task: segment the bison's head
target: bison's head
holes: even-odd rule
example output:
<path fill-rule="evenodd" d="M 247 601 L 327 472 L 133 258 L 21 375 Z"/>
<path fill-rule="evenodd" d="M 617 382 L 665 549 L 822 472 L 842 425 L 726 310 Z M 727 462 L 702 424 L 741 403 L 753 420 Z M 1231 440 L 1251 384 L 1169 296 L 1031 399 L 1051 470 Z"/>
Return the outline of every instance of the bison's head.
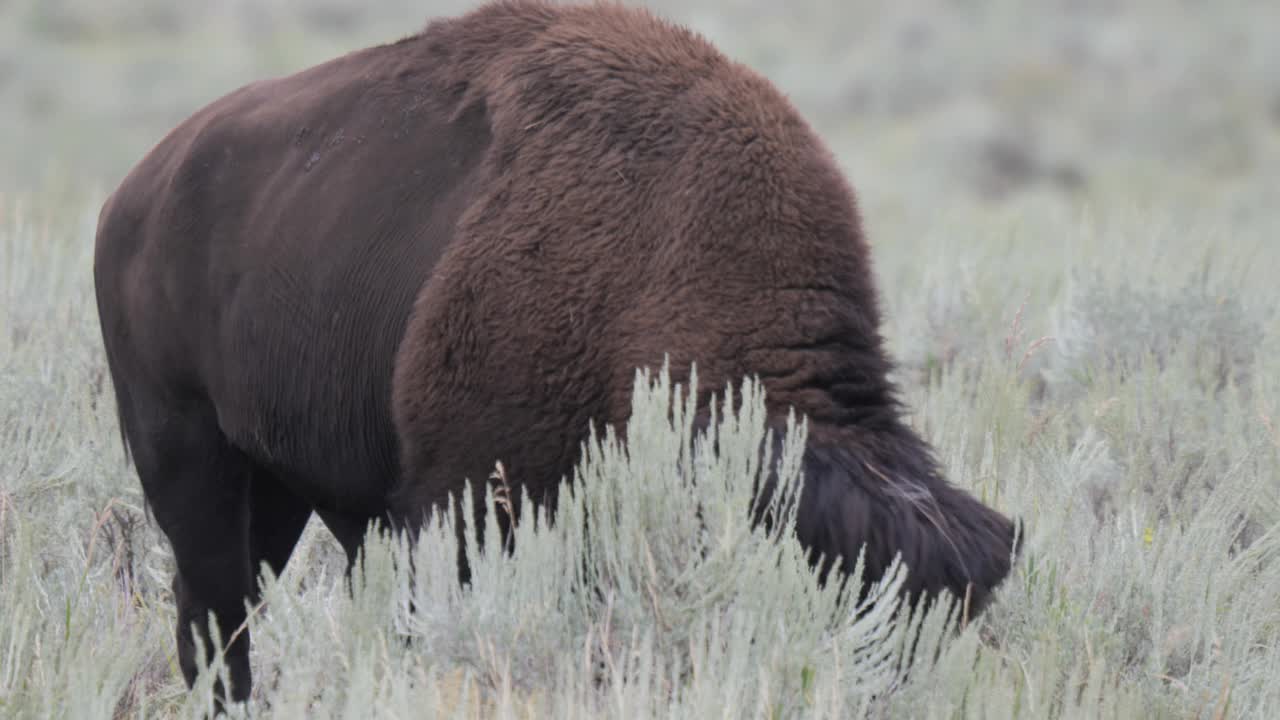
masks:
<path fill-rule="evenodd" d="M 896 422 L 873 433 L 812 433 L 803 458 L 803 484 L 795 511 L 796 533 L 825 584 L 834 568 L 843 576 L 853 574 L 859 554 L 865 549 L 865 583 L 879 580 L 899 553 L 909 572 L 903 590 L 916 600 L 923 591 L 934 597 L 940 590 L 951 590 L 961 603 L 967 618 L 977 617 L 988 603 L 992 592 L 1007 576 L 1016 553 L 1015 542 L 1020 533 L 1013 521 L 943 479 L 927 445 L 908 426 Z M 773 477 L 759 495 L 761 508 L 773 494 Z M 774 459 L 781 455 L 781 427 L 774 427 Z M 762 509 L 757 519 L 768 521 Z"/>

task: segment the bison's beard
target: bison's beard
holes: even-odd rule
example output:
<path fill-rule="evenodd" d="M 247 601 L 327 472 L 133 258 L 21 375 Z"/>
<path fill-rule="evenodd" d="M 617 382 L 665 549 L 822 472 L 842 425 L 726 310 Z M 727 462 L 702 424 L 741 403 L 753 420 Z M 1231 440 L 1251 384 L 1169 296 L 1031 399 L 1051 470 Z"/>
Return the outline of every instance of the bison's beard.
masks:
<path fill-rule="evenodd" d="M 1011 520 L 942 478 L 928 446 L 904 424 L 887 431 L 880 429 L 865 440 L 853 435 L 845 442 L 811 436 L 803 458 L 803 483 L 794 516 L 796 535 L 825 584 L 834 568 L 842 581 L 853 574 L 859 555 L 865 548 L 862 595 L 866 594 L 868 584 L 880 580 L 898 554 L 909 572 L 902 591 L 914 602 L 924 594 L 934 598 L 942 590 L 950 590 L 959 599 L 965 617 L 974 618 L 986 607 L 992 592 L 1009 573 L 1019 532 Z M 775 479 L 771 477 L 758 496 L 757 520 L 767 523 Z M 780 432 L 774 432 L 775 458 L 780 455 Z"/>

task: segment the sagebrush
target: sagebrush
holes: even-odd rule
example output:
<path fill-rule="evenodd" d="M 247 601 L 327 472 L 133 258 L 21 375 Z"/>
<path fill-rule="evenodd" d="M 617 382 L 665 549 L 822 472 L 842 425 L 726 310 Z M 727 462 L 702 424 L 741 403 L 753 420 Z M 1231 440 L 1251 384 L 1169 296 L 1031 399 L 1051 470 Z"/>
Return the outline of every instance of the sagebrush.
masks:
<path fill-rule="evenodd" d="M 888 11 L 881 3 L 805 1 L 796 14 L 766 3 L 654 3 L 773 78 L 828 137 L 858 192 L 885 301 L 886 330 L 913 425 L 936 447 L 948 478 L 1027 525 L 1023 555 L 987 612 L 965 628 L 945 602 L 929 616 L 888 618 L 891 602 L 857 613 L 849 597 L 815 586 L 788 540 L 750 529 L 741 506 L 759 438 L 753 385 L 721 389 L 722 455 L 701 452 L 682 428 L 686 399 L 658 375 L 644 376 L 626 449 L 602 428 L 577 477 L 563 523 L 522 520 L 515 556 L 485 555 L 467 592 L 456 586 L 448 525 L 430 526 L 408 577 L 405 546 L 374 536 L 349 586 L 342 552 L 316 522 L 251 617 L 257 687 L 250 709 L 258 717 L 1246 717 L 1269 718 L 1280 705 L 1280 297 L 1280 222 L 1273 205 L 1280 178 L 1280 45 L 1271 41 L 1275 3 L 1177 8 L 1145 3 L 915 3 Z M 235 85 L 417 29 L 425 19 L 422 3 L 283 0 L 194 4 L 17 0 L 0 6 L 0 133 L 0 298 L 0 717 L 196 717 L 209 706 L 214 669 L 188 694 L 172 654 L 171 555 L 147 515 L 135 475 L 122 454 L 90 286 L 93 233 L 102 194 L 174 122 Z M 903 675 L 902 650 L 918 637 L 917 665 Z M 583 530 L 575 511 L 617 520 Z M 471 478 L 476 491 L 494 492 L 488 478 Z M 465 2 L 429 8 L 447 15 Z"/>

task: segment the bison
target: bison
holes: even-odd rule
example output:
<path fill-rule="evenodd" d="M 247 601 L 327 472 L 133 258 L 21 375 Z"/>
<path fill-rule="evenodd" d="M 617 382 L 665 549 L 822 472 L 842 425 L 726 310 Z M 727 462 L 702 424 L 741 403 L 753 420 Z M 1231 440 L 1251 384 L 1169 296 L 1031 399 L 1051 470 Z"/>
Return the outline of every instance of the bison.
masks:
<path fill-rule="evenodd" d="M 411 532 L 469 478 L 484 478 L 499 458 L 515 484 L 551 509 L 556 485 L 572 470 L 591 423 L 624 423 L 636 369 L 669 361 L 678 378 L 694 361 L 707 389 L 753 374 L 763 381 L 771 414 L 803 413 L 811 425 L 795 533 L 815 559 L 848 573 L 863 545 L 872 580 L 901 552 L 910 569 L 909 592 L 952 590 L 978 611 L 1011 568 L 1015 524 L 944 480 L 926 443 L 904 422 L 884 345 L 869 253 L 851 189 L 816 133 L 769 81 L 724 56 L 699 35 L 640 10 L 611 5 L 561 6 L 538 0 L 500 0 L 455 18 L 431 21 L 418 35 L 349 54 L 290 76 L 249 84 L 194 113 L 145 156 L 103 205 L 96 237 L 94 277 L 101 328 L 124 440 L 155 520 L 174 548 L 179 664 L 189 684 L 197 670 L 193 624 L 208 638 L 207 616 L 215 615 L 224 642 L 242 622 L 262 562 L 279 574 L 313 511 L 353 558 L 371 520 Z M 226 649 L 233 700 L 250 694 L 249 636 L 242 631 Z"/>

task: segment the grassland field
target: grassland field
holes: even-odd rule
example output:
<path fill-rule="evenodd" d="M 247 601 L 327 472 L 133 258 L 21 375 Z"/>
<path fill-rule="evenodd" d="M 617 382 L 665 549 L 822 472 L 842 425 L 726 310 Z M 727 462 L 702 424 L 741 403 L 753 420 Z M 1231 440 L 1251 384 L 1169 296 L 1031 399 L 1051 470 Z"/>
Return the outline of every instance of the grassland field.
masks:
<path fill-rule="evenodd" d="M 751 392 L 721 456 L 692 488 L 670 472 L 682 446 L 660 377 L 638 399 L 630 454 L 601 443 L 583 468 L 578 504 L 613 503 L 628 509 L 625 522 L 592 530 L 598 577 L 614 590 L 601 599 L 571 591 L 570 571 L 583 539 L 563 529 L 526 526 L 515 559 L 485 557 L 470 594 L 451 587 L 447 528 L 417 552 L 425 581 L 413 587 L 392 561 L 404 550 L 376 541 L 349 594 L 340 549 L 316 523 L 249 622 L 257 684 L 252 702 L 231 712 L 252 717 L 1271 718 L 1280 716 L 1280 49 L 1280 3 L 1244 0 L 1214 4 L 1112 0 L 922 0 L 893 4 L 859 0 L 655 0 L 650 6 L 703 32 L 727 52 L 774 79 L 828 140 L 859 195 L 910 420 L 933 443 L 950 478 L 1027 524 L 1024 555 L 988 613 L 951 637 L 944 612 L 893 623 L 881 609 L 855 618 L 846 599 L 813 588 L 797 555 L 724 510 L 709 537 L 690 522 L 690 492 L 707 508 L 736 508 L 755 427 Z M 0 718 L 196 717 L 209 706 L 216 667 L 188 694 L 173 656 L 172 554 L 145 510 L 137 479 L 122 452 L 101 349 L 90 269 L 98 206 L 132 164 L 177 121 L 234 87 L 416 31 L 430 16 L 460 13 L 470 2 L 394 0 L 0 0 Z M 913 637 L 937 650 L 904 675 L 897 662 Z"/>

